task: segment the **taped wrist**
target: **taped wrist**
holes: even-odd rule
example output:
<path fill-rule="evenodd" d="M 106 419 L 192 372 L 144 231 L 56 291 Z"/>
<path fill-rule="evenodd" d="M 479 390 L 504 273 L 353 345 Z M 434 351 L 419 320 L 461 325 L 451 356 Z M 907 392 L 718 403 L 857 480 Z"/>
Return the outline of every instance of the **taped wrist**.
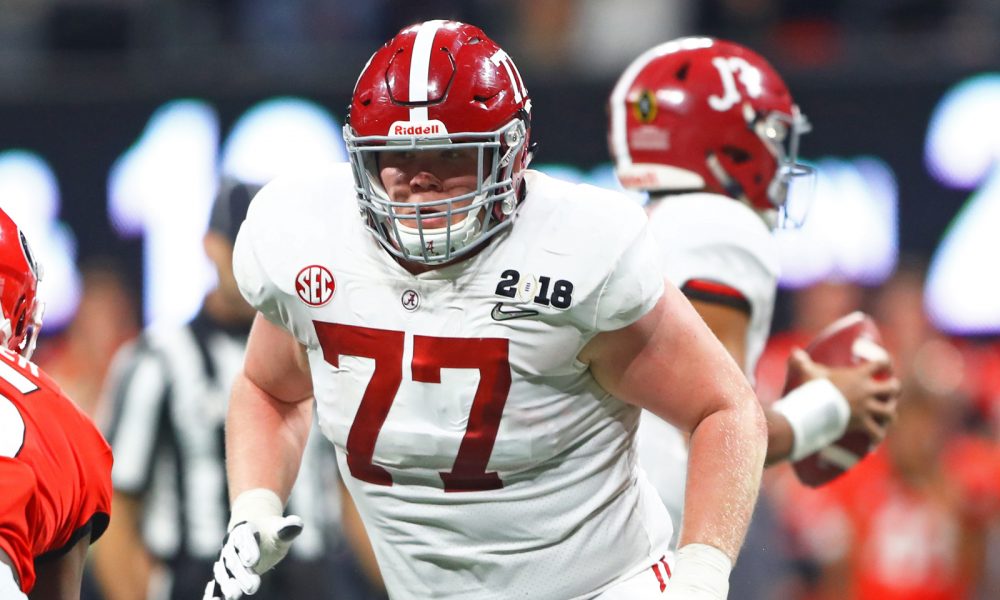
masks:
<path fill-rule="evenodd" d="M 283 503 L 274 491 L 264 488 L 255 488 L 243 492 L 233 501 L 230 520 L 226 531 L 231 531 L 238 523 L 249 522 L 259 524 L 269 517 L 283 517 Z"/>
<path fill-rule="evenodd" d="M 677 551 L 674 575 L 671 579 L 669 585 L 674 587 L 674 593 L 684 592 L 677 597 L 726 600 L 728 594 L 730 573 L 733 566 L 732 560 L 723 552 L 714 546 L 698 543 L 692 543 L 683 546 Z"/>
<path fill-rule="evenodd" d="M 844 396 L 829 379 L 822 378 L 809 381 L 788 393 L 785 397 L 774 403 L 773 409 L 787 419 L 794 434 L 793 450 L 789 460 L 794 462 L 806 457 L 830 445 L 844 434 L 850 419 L 850 405 Z"/>

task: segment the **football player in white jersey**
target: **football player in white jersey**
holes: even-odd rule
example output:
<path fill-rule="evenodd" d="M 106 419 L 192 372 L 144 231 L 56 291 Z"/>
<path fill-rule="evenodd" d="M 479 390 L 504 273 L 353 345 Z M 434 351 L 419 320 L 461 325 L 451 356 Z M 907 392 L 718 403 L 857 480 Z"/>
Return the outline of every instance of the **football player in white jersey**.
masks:
<path fill-rule="evenodd" d="M 281 559 L 302 523 L 283 512 L 315 406 L 321 430 L 338 448 L 343 475 L 368 530 L 390 595 L 394 598 L 722 599 L 758 492 L 765 443 L 763 414 L 742 372 L 684 297 L 659 271 L 642 209 L 619 193 L 569 183 L 529 170 L 530 99 L 511 58 L 478 28 L 457 22 L 430 21 L 405 28 L 371 57 L 356 85 L 344 134 L 352 162 L 317 173 L 276 179 L 255 198 L 237 239 L 233 265 L 242 293 L 258 310 L 242 373 L 235 382 L 226 428 L 229 489 L 233 495 L 231 526 L 204 598 L 235 598 L 258 589 L 259 575 Z M 685 541 L 675 555 L 667 549 L 673 527 L 662 503 L 637 466 L 634 436 L 643 407 L 691 434 Z"/>
<path fill-rule="evenodd" d="M 665 274 L 687 297 L 751 379 L 770 330 L 779 272 L 776 243 L 770 231 L 782 218 L 789 187 L 795 177 L 810 174 L 810 168 L 797 163 L 798 137 L 810 128 L 778 73 L 759 55 L 739 44 L 703 37 L 687 37 L 662 44 L 643 53 L 624 70 L 609 98 L 609 145 L 619 180 L 625 188 L 649 193 L 650 226 Z M 879 441 L 894 416 L 900 382 L 893 376 L 879 381 L 874 375 L 890 367 L 884 360 L 853 368 L 827 369 L 812 362 L 804 352 L 794 354 L 788 365 L 808 382 L 764 410 L 768 426 L 767 464 L 803 458 L 839 439 L 848 429 L 861 429 Z M 641 459 L 672 515 L 678 520 L 684 503 L 684 470 L 687 452 L 683 435 L 662 420 L 644 415 L 639 435 Z"/>

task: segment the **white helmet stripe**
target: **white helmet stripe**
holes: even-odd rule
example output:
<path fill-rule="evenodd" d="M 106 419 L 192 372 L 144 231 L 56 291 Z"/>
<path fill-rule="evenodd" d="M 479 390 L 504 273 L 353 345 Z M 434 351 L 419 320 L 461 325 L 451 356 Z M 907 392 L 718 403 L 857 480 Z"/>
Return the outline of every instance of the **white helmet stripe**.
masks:
<path fill-rule="evenodd" d="M 428 79 L 431 53 L 435 36 L 438 30 L 444 22 L 443 20 L 433 20 L 422 23 L 416 35 L 411 58 L 409 84 L 409 102 L 422 102 L 427 100 L 428 88 Z M 409 117 L 411 121 L 428 121 L 428 111 L 426 106 L 409 108 Z"/>
<path fill-rule="evenodd" d="M 612 92 L 609 100 L 611 113 L 611 142 L 617 167 L 626 167 L 632 165 L 632 160 L 627 141 L 627 118 L 626 97 L 637 75 L 658 53 L 660 45 L 648 50 L 635 59 L 626 69 L 618 80 Z"/>
<path fill-rule="evenodd" d="M 611 143 L 620 168 L 632 165 L 632 158 L 629 152 L 626 124 L 627 120 L 626 97 L 628 92 L 639 72 L 644 68 L 654 59 L 665 54 L 681 49 L 705 47 L 711 46 L 714 41 L 709 38 L 688 37 L 663 43 L 647 50 L 639 56 L 628 66 L 619 79 L 610 95 L 611 125 Z"/>

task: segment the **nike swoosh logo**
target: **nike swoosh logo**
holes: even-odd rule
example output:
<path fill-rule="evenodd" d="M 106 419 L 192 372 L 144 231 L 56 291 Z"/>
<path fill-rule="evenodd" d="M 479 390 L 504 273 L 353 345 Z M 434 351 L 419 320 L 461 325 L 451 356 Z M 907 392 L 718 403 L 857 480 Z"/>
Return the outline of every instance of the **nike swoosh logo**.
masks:
<path fill-rule="evenodd" d="M 540 313 L 536 310 L 528 309 L 509 308 L 504 302 L 498 302 L 493 307 L 491 315 L 494 320 L 498 321 L 502 321 L 526 317 L 536 316 Z"/>

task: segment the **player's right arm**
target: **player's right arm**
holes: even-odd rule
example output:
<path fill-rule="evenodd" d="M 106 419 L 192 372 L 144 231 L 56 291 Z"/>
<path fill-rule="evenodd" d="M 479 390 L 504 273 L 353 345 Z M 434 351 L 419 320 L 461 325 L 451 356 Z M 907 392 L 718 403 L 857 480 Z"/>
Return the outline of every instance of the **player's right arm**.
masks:
<path fill-rule="evenodd" d="M 254 198 L 235 242 L 233 252 L 233 272 L 242 295 L 258 311 L 249 336 L 242 369 L 234 381 L 226 418 L 225 437 L 227 477 L 231 502 L 231 518 L 220 555 L 213 567 L 213 580 L 206 588 L 204 599 L 219 598 L 229 600 L 257 592 L 260 584 L 260 574 L 270 569 L 285 556 L 292 541 L 302 530 L 302 520 L 296 516 L 284 516 L 284 507 L 299 470 L 312 419 L 312 381 L 304 349 L 288 328 L 287 315 L 282 309 L 283 291 L 272 281 L 272 274 L 282 254 L 281 241 L 275 238 L 275 210 L 284 205 L 282 185 L 272 181 Z"/>
<path fill-rule="evenodd" d="M 81 592 L 84 567 L 90 542 L 89 535 L 83 537 L 64 553 L 57 558 L 46 560 L 36 561 L 35 565 L 36 577 L 36 583 L 29 596 L 30 600 L 79 600 Z"/>
<path fill-rule="evenodd" d="M 139 525 L 141 519 L 142 499 L 116 490 L 112 500 L 112 519 L 99 545 L 95 546 L 94 557 L 95 573 L 103 594 L 107 600 L 142 600 L 146 598 L 151 576 L 160 565 L 147 551 L 141 537 Z"/>
<path fill-rule="evenodd" d="M 287 499 L 296 477 L 312 419 L 312 382 L 304 348 L 289 330 L 288 316 L 282 307 L 285 294 L 273 280 L 275 270 L 280 270 L 284 253 L 273 223 L 283 214 L 278 208 L 285 205 L 283 194 L 289 193 L 279 180 L 264 187 L 255 197 L 233 245 L 233 274 L 240 292 L 249 304 L 258 311 L 249 334 L 243 367 L 234 381 L 226 419 L 225 436 L 229 491 L 232 502 L 249 490 L 266 489 L 277 495 L 283 505 Z"/>
<path fill-rule="evenodd" d="M 256 488 L 270 489 L 286 502 L 296 477 L 312 421 L 312 381 L 303 348 L 290 333 L 258 314 L 250 333 L 243 366 L 234 383 L 226 420 L 226 440 L 227 474 L 231 501 L 244 492 Z"/>
<path fill-rule="evenodd" d="M 225 434 L 228 482 L 231 500 L 231 515 L 227 535 L 217 561 L 213 566 L 213 579 L 206 587 L 204 599 L 234 600 L 245 594 L 254 594 L 260 587 L 260 575 L 283 559 L 292 541 L 302 530 L 302 520 L 296 516 L 284 516 L 284 507 L 296 478 L 309 434 L 312 417 L 312 389 L 310 372 L 301 345 L 287 331 L 258 314 L 251 329 L 242 370 L 234 382 L 227 414 Z"/>

